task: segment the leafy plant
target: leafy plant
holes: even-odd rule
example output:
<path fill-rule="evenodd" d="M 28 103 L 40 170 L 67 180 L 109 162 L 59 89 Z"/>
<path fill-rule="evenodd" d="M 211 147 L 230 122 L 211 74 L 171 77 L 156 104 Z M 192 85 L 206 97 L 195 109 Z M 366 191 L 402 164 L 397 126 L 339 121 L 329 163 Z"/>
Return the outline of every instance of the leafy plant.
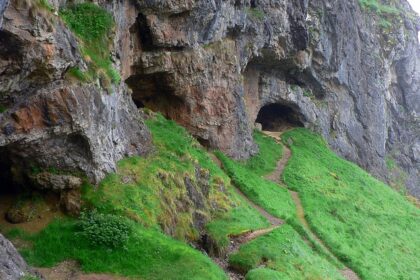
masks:
<path fill-rule="evenodd" d="M 124 245 L 128 239 L 131 231 L 131 227 L 129 223 L 125 218 L 110 214 L 104 214 L 93 211 L 91 212 L 85 212 L 81 214 L 81 218 L 79 223 L 80 229 L 80 235 L 86 237 L 93 246 L 103 246 L 109 248 L 116 248 L 120 247 Z"/>

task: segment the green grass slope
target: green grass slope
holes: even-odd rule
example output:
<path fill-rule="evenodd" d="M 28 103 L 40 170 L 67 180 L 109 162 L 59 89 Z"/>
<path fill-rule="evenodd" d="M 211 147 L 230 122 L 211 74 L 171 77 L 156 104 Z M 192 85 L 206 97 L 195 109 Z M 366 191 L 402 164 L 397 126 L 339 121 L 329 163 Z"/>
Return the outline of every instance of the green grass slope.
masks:
<path fill-rule="evenodd" d="M 283 137 L 284 143 L 291 143 L 292 157 L 283 174 L 284 180 L 289 187 L 299 192 L 306 214 L 307 219 L 315 231 L 336 255 L 364 279 L 420 279 L 420 211 L 405 200 L 405 198 L 354 164 L 340 158 L 331 151 L 320 137 L 304 129 L 296 129 L 286 133 Z"/>
<path fill-rule="evenodd" d="M 258 131 L 254 131 L 253 138 L 254 136 L 254 140 L 258 145 L 259 149 L 258 153 L 247 160 L 240 163 L 246 168 L 256 174 L 261 176 L 269 173 L 273 171 L 276 167 L 278 161 L 281 157 L 283 152 L 283 146 L 276 143 L 274 139 Z"/>
<path fill-rule="evenodd" d="M 287 190 L 270 181 L 263 178 L 252 170 L 246 167 L 246 165 L 241 164 L 231 159 L 222 153 L 218 152 L 217 154 L 218 158 L 222 161 L 226 172 L 230 175 L 232 180 L 235 184 L 249 199 L 263 208 L 272 215 L 279 218 L 286 219 L 295 218 L 295 207 L 291 197 Z"/>

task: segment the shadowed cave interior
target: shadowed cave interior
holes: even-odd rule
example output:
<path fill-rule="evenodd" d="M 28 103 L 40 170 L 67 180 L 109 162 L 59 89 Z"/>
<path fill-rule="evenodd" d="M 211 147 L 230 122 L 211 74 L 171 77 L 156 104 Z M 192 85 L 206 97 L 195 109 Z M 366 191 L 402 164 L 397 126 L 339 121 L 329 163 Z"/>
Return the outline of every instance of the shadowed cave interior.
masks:
<path fill-rule="evenodd" d="M 292 127 L 303 127 L 302 117 L 297 111 L 297 110 L 290 106 L 276 103 L 263 106 L 260 110 L 257 117 L 256 122 L 261 124 L 263 130 L 268 131 L 282 131 Z"/>

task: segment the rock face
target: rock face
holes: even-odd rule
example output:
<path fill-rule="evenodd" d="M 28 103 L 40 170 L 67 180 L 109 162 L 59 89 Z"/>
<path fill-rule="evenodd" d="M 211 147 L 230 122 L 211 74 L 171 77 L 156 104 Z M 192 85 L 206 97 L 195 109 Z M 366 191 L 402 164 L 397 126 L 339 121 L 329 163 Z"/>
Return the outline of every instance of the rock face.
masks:
<path fill-rule="evenodd" d="M 4 236 L 0 234 L 0 279 L 5 280 L 18 280 L 27 275 L 33 275 L 33 273 L 27 265 L 23 259 L 18 253 L 14 247 L 11 242 L 4 238 Z"/>
<path fill-rule="evenodd" d="M 36 165 L 82 171 L 96 181 L 115 168 L 115 161 L 126 155 L 147 153 L 150 146 L 150 138 L 134 105 L 151 108 L 184 125 L 203 145 L 220 149 L 237 158 L 245 158 L 258 151 L 251 138 L 256 121 L 264 125 L 266 107 L 277 103 L 280 118 L 293 125 L 302 125 L 322 134 L 336 151 L 344 157 L 357 163 L 381 179 L 408 187 L 411 193 L 420 197 L 420 53 L 417 35 L 420 23 L 405 0 L 401 0 L 391 14 L 372 11 L 367 7 L 361 7 L 359 1 L 315 0 L 286 1 L 252 0 L 206 1 L 202 0 L 94 1 L 112 13 L 116 24 L 112 57 L 125 82 L 115 86 L 110 96 L 98 85 L 67 82 L 62 76 L 70 67 L 84 64 L 74 37 L 55 15 L 36 12 L 26 0 L 0 5 L 0 90 L 0 104 L 8 109 L 0 117 L 0 152 L 10 163 L 23 162 L 25 166 Z M 58 9 L 66 5 L 68 1 L 49 1 Z"/>
<path fill-rule="evenodd" d="M 32 167 L 47 168 L 52 167 L 62 170 L 79 171 L 84 173 L 96 183 L 107 173 L 115 169 L 116 161 L 127 155 L 145 154 L 150 148 L 150 136 L 129 94 L 124 83 L 113 85 L 111 94 L 107 93 L 99 84 L 70 81 L 64 75 L 70 68 L 84 63 L 79 52 L 77 40 L 59 18 L 46 9 L 36 6 L 37 1 L 28 1 L 7 2 L 1 15 L 2 23 L 0 30 L 0 103 L 3 112 L 0 116 L 0 152 L 2 160 L 6 161 L 15 169 L 15 173 L 24 172 Z M 116 30 L 116 38 L 122 40 L 123 34 Z"/>
<path fill-rule="evenodd" d="M 135 102 L 159 111 L 187 127 L 203 144 L 220 149 L 237 158 L 247 157 L 257 151 L 250 136 L 260 109 L 267 105 L 277 104 L 287 107 L 301 124 L 322 134 L 338 153 L 362 166 L 378 177 L 408 186 L 412 194 L 420 196 L 419 157 L 420 136 L 419 107 L 420 101 L 419 48 L 417 34 L 420 24 L 405 0 L 396 7 L 402 11 L 391 15 L 379 15 L 367 7 L 361 7 L 357 0 L 345 1 L 255 1 L 238 0 L 234 1 L 137 1 L 141 12 L 138 18 L 141 51 L 137 53 L 134 73 L 127 81 L 133 92 Z"/>

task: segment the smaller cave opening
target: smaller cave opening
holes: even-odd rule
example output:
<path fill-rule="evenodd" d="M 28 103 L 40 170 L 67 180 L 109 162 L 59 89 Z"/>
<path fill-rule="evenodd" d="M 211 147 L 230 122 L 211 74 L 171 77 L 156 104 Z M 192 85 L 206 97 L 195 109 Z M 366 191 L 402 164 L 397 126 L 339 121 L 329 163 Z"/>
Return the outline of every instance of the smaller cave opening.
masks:
<path fill-rule="evenodd" d="M 185 104 L 183 97 L 175 95 L 175 90 L 172 86 L 173 83 L 172 78 L 168 73 L 154 73 L 152 74 L 147 74 L 133 75 L 125 81 L 132 91 L 132 99 L 137 108 L 146 108 L 155 112 L 159 112 L 167 118 L 172 120 L 177 121 L 182 119 L 182 113 L 187 110 Z"/>
<path fill-rule="evenodd" d="M 147 18 L 144 14 L 140 13 L 138 16 L 137 21 L 140 38 L 140 42 L 143 50 L 146 51 L 152 51 L 154 48 L 153 38 L 152 33 L 148 24 Z"/>
<path fill-rule="evenodd" d="M 292 127 L 303 127 L 303 117 L 296 109 L 291 106 L 286 105 L 282 104 L 275 103 L 263 106 L 260 110 L 257 117 L 256 122 L 257 123 L 261 124 L 263 130 L 268 131 L 283 131 Z"/>
<path fill-rule="evenodd" d="M 209 139 L 205 139 L 199 136 L 196 136 L 197 141 L 206 149 L 210 149 L 211 145 L 210 141 Z"/>

